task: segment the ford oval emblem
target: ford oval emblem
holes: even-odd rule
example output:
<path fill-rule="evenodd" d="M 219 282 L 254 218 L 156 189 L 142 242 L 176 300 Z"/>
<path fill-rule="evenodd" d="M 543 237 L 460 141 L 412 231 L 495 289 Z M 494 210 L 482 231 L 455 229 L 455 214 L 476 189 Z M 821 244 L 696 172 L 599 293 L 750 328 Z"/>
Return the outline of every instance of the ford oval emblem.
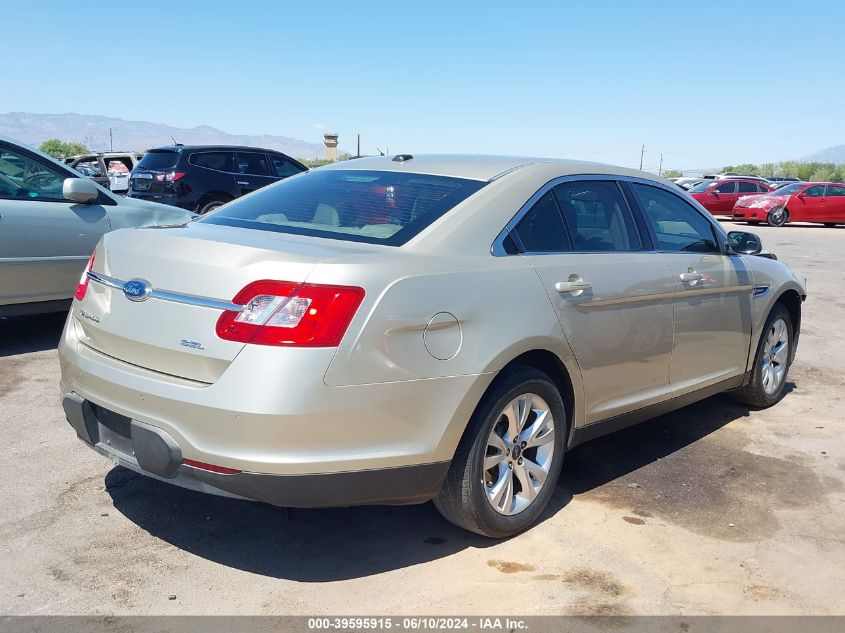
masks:
<path fill-rule="evenodd" d="M 123 284 L 122 289 L 124 294 L 129 301 L 139 302 L 147 300 L 150 296 L 152 292 L 152 286 L 148 281 L 141 279 L 131 279 Z"/>

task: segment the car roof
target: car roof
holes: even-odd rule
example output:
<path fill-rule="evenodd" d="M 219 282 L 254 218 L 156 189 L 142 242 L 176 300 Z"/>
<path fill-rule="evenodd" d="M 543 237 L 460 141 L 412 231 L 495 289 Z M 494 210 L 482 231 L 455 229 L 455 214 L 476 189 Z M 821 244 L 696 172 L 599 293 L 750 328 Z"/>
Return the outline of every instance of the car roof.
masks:
<path fill-rule="evenodd" d="M 391 171 L 446 176 L 484 181 L 490 181 L 514 171 L 555 171 L 558 175 L 595 174 L 627 175 L 659 180 L 655 175 L 627 168 L 585 161 L 546 158 L 479 155 L 419 154 L 401 154 L 393 156 L 381 156 L 357 158 L 353 160 L 341 161 L 317 168 L 321 170 L 358 170 Z"/>
<path fill-rule="evenodd" d="M 147 151 L 170 151 L 174 152 L 189 151 L 252 151 L 267 152 L 285 155 L 282 151 L 251 146 L 225 145 L 167 145 L 152 148 Z"/>

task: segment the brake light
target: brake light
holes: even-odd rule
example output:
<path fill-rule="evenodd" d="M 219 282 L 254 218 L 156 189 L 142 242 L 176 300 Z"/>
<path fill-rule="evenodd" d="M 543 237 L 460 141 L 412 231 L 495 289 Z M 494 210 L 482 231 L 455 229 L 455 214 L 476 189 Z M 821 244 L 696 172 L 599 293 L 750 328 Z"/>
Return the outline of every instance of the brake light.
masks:
<path fill-rule="evenodd" d="M 180 172 L 173 171 L 166 173 L 156 173 L 153 178 L 158 182 L 174 182 L 179 180 L 185 176 L 187 172 Z"/>
<path fill-rule="evenodd" d="M 312 284 L 301 284 L 279 281 L 263 280 L 250 283 L 234 297 L 233 303 L 244 306 L 241 312 L 225 311 L 217 321 L 216 332 L 221 339 L 263 345 L 313 347 L 336 347 L 340 342 L 365 295 L 365 291 L 359 287 Z"/>
<path fill-rule="evenodd" d="M 76 300 L 80 301 L 85 297 L 89 283 L 89 279 L 87 275 L 92 269 L 94 261 L 95 255 L 92 254 L 82 274 L 79 282 L 74 294 Z"/>

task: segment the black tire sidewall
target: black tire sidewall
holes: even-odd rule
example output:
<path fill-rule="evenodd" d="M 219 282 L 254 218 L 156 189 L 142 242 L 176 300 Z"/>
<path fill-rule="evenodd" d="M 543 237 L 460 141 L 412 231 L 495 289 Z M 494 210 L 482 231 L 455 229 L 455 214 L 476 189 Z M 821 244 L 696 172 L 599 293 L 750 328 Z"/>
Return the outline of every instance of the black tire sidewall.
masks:
<path fill-rule="evenodd" d="M 773 221 L 771 210 L 767 216 L 767 222 L 770 226 L 777 227 L 785 225 L 788 221 L 789 217 L 788 211 L 783 207 L 783 219 L 781 222 L 777 222 Z"/>
<path fill-rule="evenodd" d="M 795 350 L 793 346 L 794 334 L 792 320 L 788 310 L 782 304 L 776 304 L 775 308 L 771 311 L 761 332 L 760 338 L 754 360 L 753 377 L 754 385 L 761 400 L 767 407 L 775 404 L 785 396 L 785 389 Z M 789 345 L 787 365 L 783 380 L 777 392 L 773 394 L 767 394 L 762 385 L 762 357 L 767 334 L 773 323 L 779 319 L 783 319 L 787 326 L 788 345 Z"/>
<path fill-rule="evenodd" d="M 556 489 L 562 466 L 568 431 L 568 422 L 565 405 L 557 388 L 546 375 L 536 370 L 526 369 L 506 378 L 491 395 L 483 409 L 480 424 L 469 452 L 469 463 L 466 472 L 470 478 L 469 486 L 470 504 L 481 524 L 490 535 L 504 537 L 513 535 L 530 527 L 542 512 Z M 495 511 L 487 499 L 483 481 L 483 459 L 486 452 L 487 440 L 493 427 L 498 420 L 499 414 L 510 401 L 524 393 L 534 393 L 541 397 L 549 406 L 555 421 L 555 451 L 547 479 L 540 493 L 528 508 L 516 515 L 506 516 Z"/>
<path fill-rule="evenodd" d="M 217 200 L 213 200 L 208 202 L 207 202 L 199 208 L 198 213 L 202 215 L 206 214 L 225 204 L 225 202 Z"/>

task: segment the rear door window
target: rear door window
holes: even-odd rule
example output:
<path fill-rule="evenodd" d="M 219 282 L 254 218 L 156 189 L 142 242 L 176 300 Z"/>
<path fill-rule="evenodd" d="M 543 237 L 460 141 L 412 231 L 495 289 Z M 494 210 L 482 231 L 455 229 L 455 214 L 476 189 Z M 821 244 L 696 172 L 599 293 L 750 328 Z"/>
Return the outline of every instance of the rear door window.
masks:
<path fill-rule="evenodd" d="M 609 181 L 573 181 L 554 186 L 554 194 L 575 250 L 583 252 L 621 251 L 634 251 L 641 250 L 641 243 L 630 211 L 616 183 Z"/>
<path fill-rule="evenodd" d="M 845 186 L 839 185 L 832 185 L 828 187 L 828 191 L 827 195 L 834 197 L 845 197 Z"/>
<path fill-rule="evenodd" d="M 566 252 L 571 250 L 570 241 L 567 235 L 562 216 L 552 191 L 548 191 L 527 211 L 515 228 L 515 232 L 521 252 L 536 253 Z"/>
<path fill-rule="evenodd" d="M 738 188 L 738 193 L 755 193 L 759 192 L 760 188 L 756 183 L 748 182 L 737 182 Z"/>
<path fill-rule="evenodd" d="M 270 170 L 268 164 L 266 154 L 255 152 L 237 152 L 237 173 L 247 175 L 266 176 L 270 176 Z"/>

